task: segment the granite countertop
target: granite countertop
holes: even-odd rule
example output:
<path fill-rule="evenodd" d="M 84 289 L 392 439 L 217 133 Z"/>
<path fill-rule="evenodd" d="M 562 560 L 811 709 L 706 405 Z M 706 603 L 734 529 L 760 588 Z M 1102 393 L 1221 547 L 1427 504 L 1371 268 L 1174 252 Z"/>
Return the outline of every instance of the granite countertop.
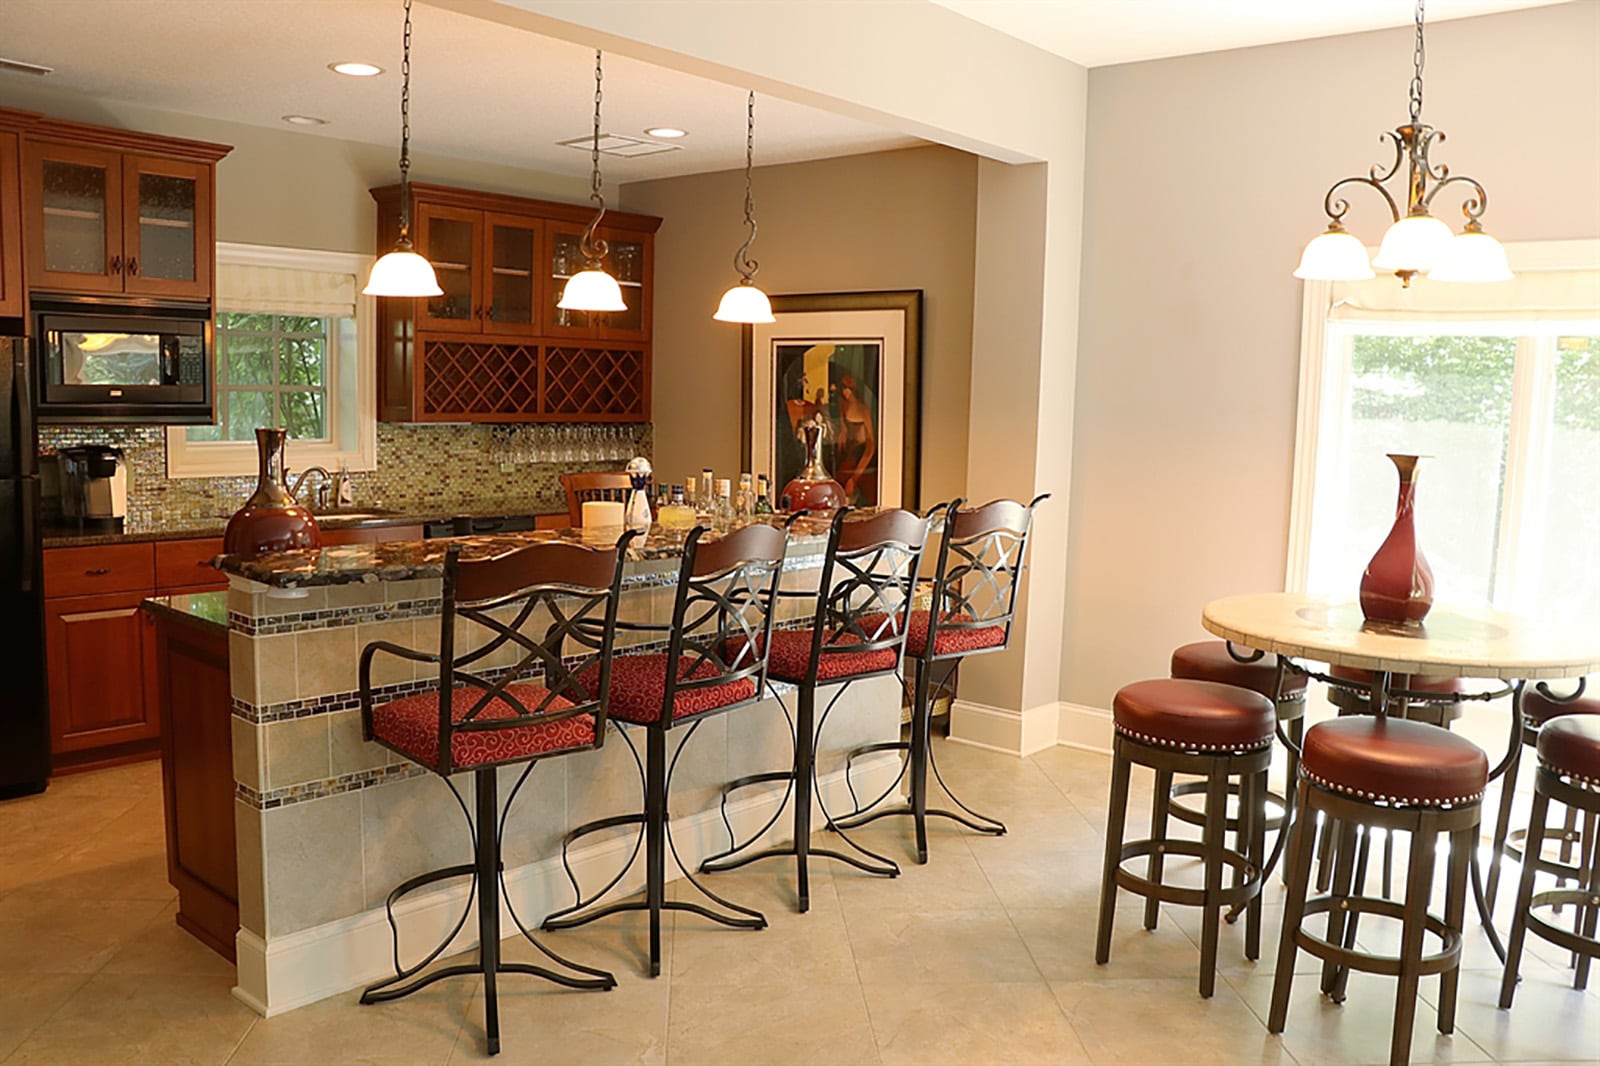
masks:
<path fill-rule="evenodd" d="M 620 527 L 598 527 L 442 538 L 422 541 L 337 546 L 318 550 L 289 551 L 258 556 L 222 555 L 213 564 L 221 571 L 279 588 L 333 585 L 372 581 L 394 581 L 442 577 L 446 551 L 452 546 L 461 546 L 464 560 L 490 558 L 536 542 L 562 541 L 603 548 L 612 546 L 621 534 Z M 628 558 L 640 562 L 680 559 L 689 529 L 652 526 L 647 535 L 631 543 Z M 815 541 L 819 549 L 831 523 L 827 518 L 800 518 L 791 529 L 791 545 L 801 539 Z M 785 522 L 783 515 L 755 520 L 778 526 Z"/>
<path fill-rule="evenodd" d="M 157 516 L 153 521 L 119 531 L 87 529 L 70 522 L 46 522 L 42 528 L 43 546 L 48 548 L 220 537 L 224 533 L 230 514 L 219 513 L 210 517 L 194 515 Z M 364 510 L 359 504 L 347 509 L 346 514 L 335 511 L 316 514 L 319 526 L 330 529 L 369 528 L 446 521 L 459 516 L 488 517 L 534 515 L 551 512 L 536 510 L 537 505 L 527 500 L 480 501 L 465 505 L 432 507 L 424 505 Z"/>
<path fill-rule="evenodd" d="M 145 610 L 160 617 L 215 630 L 225 632 L 227 628 L 227 595 L 224 590 L 198 593 L 160 595 L 145 599 L 142 605 Z"/>

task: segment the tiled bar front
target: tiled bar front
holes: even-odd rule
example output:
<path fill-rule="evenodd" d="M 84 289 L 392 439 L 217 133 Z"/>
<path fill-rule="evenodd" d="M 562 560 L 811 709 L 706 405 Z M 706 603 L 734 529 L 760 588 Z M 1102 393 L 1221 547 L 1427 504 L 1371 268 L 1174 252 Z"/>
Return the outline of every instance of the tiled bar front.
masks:
<path fill-rule="evenodd" d="M 376 639 L 422 649 L 437 646 L 441 580 L 366 581 L 282 591 L 235 576 L 228 597 L 235 805 L 239 866 L 238 996 L 264 1014 L 278 1013 L 380 977 L 393 965 L 383 901 L 397 884 L 422 872 L 471 860 L 467 817 L 439 778 L 363 739 L 357 693 L 360 649 Z M 641 788 L 631 749 L 614 727 L 601 750 L 541 761 L 523 785 L 507 821 L 504 844 L 507 889 L 519 916 L 530 926 L 573 899 L 559 856 L 565 831 L 596 818 L 641 810 Z M 704 720 L 691 737 L 687 728 L 674 728 L 668 756 L 689 738 L 674 775 L 670 802 L 675 841 L 687 864 L 727 845 L 719 809 L 722 783 L 742 775 L 784 768 L 791 758 L 791 727 L 777 698 Z M 849 809 L 842 776 L 845 750 L 898 735 L 899 690 L 893 677 L 856 683 L 837 703 L 823 733 L 817 761 L 822 797 L 832 811 Z M 450 929 L 466 901 L 465 879 L 406 900 L 399 908 L 404 959 L 417 960 Z M 619 615 L 624 621 L 670 621 L 678 561 L 629 562 Z M 633 829 L 589 837 L 572 849 L 571 862 L 587 892 L 604 884 L 632 850 Z M 389 696 L 435 686 L 435 666 L 379 658 L 373 680 Z M 764 824 L 784 795 L 780 789 L 751 789 L 729 804 L 734 826 L 746 835 Z M 814 589 L 822 561 L 818 543 L 795 542 L 781 578 L 785 589 Z M 852 774 L 859 793 L 873 796 L 889 786 L 899 762 L 891 755 L 858 760 Z M 525 767 L 500 769 L 502 802 Z M 810 611 L 815 601 L 797 596 L 783 610 L 791 618 Z M 451 782 L 472 805 L 470 773 Z M 621 889 L 643 885 L 642 864 L 637 863 Z M 490 666 L 507 667 L 518 657 L 509 647 Z M 766 839 L 787 839 L 787 816 Z M 456 949 L 474 944 L 470 921 Z M 819 692 L 819 713 L 837 689 Z M 537 615 L 527 629 L 543 631 Z"/>

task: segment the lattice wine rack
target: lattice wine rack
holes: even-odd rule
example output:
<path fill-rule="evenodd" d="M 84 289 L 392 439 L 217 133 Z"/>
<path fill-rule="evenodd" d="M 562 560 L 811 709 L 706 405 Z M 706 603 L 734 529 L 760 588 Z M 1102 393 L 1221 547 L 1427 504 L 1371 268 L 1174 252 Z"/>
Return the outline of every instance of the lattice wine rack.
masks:
<path fill-rule="evenodd" d="M 557 347 L 545 347 L 542 378 L 543 413 L 549 416 L 645 418 L 647 414 L 648 372 L 647 356 L 642 349 Z"/>
<path fill-rule="evenodd" d="M 419 387 L 423 418 L 444 421 L 507 421 L 564 420 L 641 421 L 648 418 L 648 354 L 641 348 L 553 346 L 446 339 L 423 338 Z"/>

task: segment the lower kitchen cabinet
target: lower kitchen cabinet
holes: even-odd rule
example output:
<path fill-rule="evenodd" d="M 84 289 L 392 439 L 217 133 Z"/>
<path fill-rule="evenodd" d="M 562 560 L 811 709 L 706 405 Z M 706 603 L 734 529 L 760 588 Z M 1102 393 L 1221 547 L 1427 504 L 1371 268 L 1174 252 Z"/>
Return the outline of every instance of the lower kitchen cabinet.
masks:
<path fill-rule="evenodd" d="M 72 756 L 102 748 L 91 761 L 104 762 L 156 752 L 160 732 L 159 711 L 153 688 L 154 641 L 149 622 L 139 608 L 150 590 L 50 599 L 46 601 L 46 635 L 52 745 L 58 763 L 82 762 Z"/>

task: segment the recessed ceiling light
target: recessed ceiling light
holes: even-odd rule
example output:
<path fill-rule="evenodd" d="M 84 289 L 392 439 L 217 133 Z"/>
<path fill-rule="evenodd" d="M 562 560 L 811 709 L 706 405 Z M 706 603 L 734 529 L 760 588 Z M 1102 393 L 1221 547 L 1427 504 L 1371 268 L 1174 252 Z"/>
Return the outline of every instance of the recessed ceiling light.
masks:
<path fill-rule="evenodd" d="M 329 69 L 340 74 L 355 77 L 372 77 L 384 73 L 384 68 L 375 65 L 363 62 L 346 61 L 329 64 Z"/>
<path fill-rule="evenodd" d="M 281 121 L 295 126 L 310 127 L 323 126 L 328 124 L 328 120 L 318 117 L 295 114 L 281 115 Z"/>
<path fill-rule="evenodd" d="M 649 136 L 662 139 L 675 139 L 687 136 L 687 131 L 679 128 L 667 126 L 660 126 L 644 129 L 644 133 Z"/>

